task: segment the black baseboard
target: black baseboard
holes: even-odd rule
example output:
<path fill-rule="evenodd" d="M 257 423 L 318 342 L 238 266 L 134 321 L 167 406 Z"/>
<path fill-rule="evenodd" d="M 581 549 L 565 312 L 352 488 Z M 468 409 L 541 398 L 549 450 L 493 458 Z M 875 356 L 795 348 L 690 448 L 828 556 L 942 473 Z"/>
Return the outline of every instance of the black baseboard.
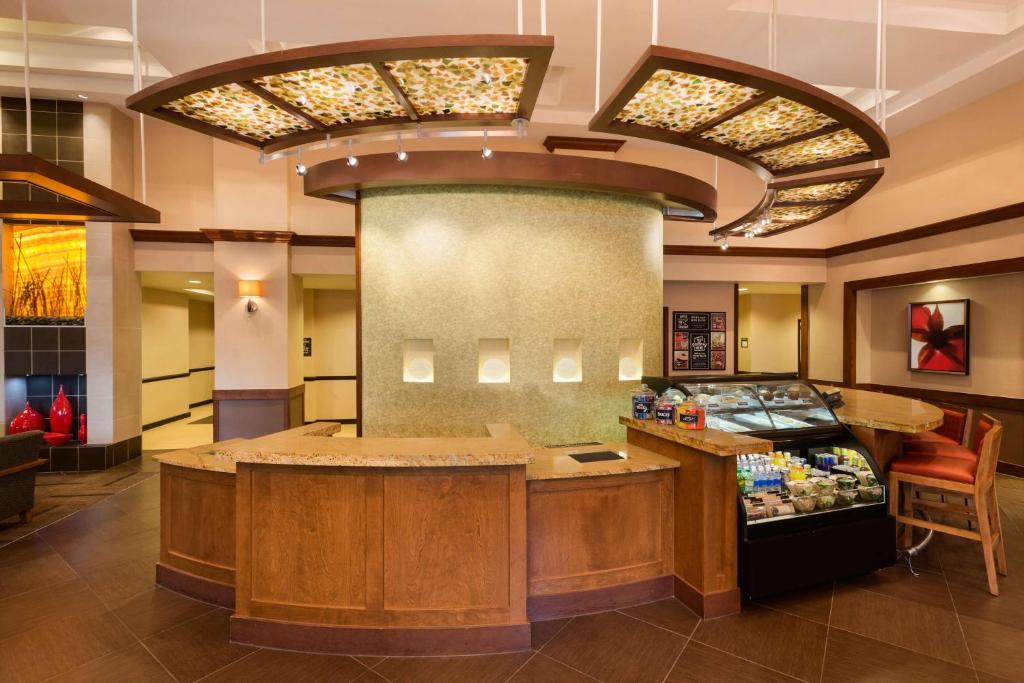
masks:
<path fill-rule="evenodd" d="M 328 419 L 324 418 L 311 421 L 304 421 L 305 425 L 313 424 L 317 422 L 330 422 L 348 425 L 353 425 L 358 423 L 358 420 L 353 418 L 335 419 Z"/>
<path fill-rule="evenodd" d="M 213 399 L 211 398 L 205 400 L 194 403 L 190 403 L 189 406 L 190 409 L 213 403 Z"/>
<path fill-rule="evenodd" d="M 997 466 L 997 472 L 1003 474 L 1016 477 L 1024 478 L 1024 465 L 1002 461 L 998 461 Z"/>
<path fill-rule="evenodd" d="M 150 423 L 142 425 L 142 431 L 144 431 L 161 426 L 186 418 L 191 417 L 191 412 L 187 412 L 166 418 Z"/>

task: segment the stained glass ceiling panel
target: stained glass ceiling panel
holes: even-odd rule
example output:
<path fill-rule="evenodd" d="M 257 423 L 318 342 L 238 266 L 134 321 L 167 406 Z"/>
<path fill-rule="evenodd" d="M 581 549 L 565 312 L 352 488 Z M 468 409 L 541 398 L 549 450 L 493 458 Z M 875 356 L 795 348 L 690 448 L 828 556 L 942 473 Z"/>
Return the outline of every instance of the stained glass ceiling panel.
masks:
<path fill-rule="evenodd" d="M 232 133 L 261 141 L 312 128 L 305 121 L 282 110 L 234 82 L 188 95 L 164 104 L 164 108 L 195 120 L 224 129 Z"/>
<path fill-rule="evenodd" d="M 482 57 L 478 58 L 446 58 L 387 62 L 386 67 L 418 113 L 422 115 L 477 114 L 493 113 L 510 115 L 516 112 L 528 64 L 527 59 Z"/>
<path fill-rule="evenodd" d="M 686 133 L 761 94 L 758 90 L 741 85 L 699 75 L 663 69 L 658 69 L 615 116 L 616 121 Z"/>
<path fill-rule="evenodd" d="M 364 63 L 302 70 L 254 79 L 255 83 L 294 106 L 303 109 L 324 124 L 331 125 L 405 116 L 405 110 L 372 65 Z"/>

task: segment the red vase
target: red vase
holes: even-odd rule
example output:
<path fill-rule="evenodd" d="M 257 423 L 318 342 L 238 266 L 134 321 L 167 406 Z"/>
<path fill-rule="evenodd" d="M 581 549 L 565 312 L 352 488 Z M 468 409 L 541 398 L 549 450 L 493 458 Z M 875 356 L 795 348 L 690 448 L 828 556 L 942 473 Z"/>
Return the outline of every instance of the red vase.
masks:
<path fill-rule="evenodd" d="M 42 414 L 35 410 L 26 402 L 24 410 L 12 419 L 8 432 L 10 434 L 36 430 L 43 431 L 45 426 L 45 419 Z"/>
<path fill-rule="evenodd" d="M 79 419 L 78 440 L 80 444 L 86 443 L 87 439 L 86 413 L 81 413 Z"/>
<path fill-rule="evenodd" d="M 70 434 L 72 425 L 72 412 L 71 405 L 64 392 L 62 384 L 58 393 L 51 407 L 49 418 L 50 418 L 50 431 L 55 433 Z"/>

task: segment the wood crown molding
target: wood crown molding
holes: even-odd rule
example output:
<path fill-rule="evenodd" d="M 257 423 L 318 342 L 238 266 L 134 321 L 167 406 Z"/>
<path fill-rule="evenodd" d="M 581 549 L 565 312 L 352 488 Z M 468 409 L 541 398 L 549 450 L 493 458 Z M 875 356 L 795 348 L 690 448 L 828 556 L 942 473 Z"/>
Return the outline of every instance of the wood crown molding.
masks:
<path fill-rule="evenodd" d="M 596 138 L 548 135 L 542 144 L 548 151 L 553 153 L 556 149 L 605 152 L 615 153 L 625 144 L 625 140 L 606 138 Z"/>
<path fill-rule="evenodd" d="M 785 248 L 732 246 L 726 251 L 716 246 L 704 245 L 664 245 L 664 255 L 744 256 L 767 257 L 831 258 L 854 253 L 894 245 L 994 223 L 1024 217 L 1024 201 L 886 234 L 827 248 Z"/>
<path fill-rule="evenodd" d="M 332 247 L 355 248 L 355 237 L 343 235 L 304 235 L 286 231 L 264 231 L 203 229 L 196 231 L 148 229 L 129 229 L 130 234 L 134 242 L 211 244 L 216 241 L 264 242 L 271 243 L 287 243 L 293 246 Z"/>
<path fill-rule="evenodd" d="M 234 400 L 286 400 L 304 394 L 305 383 L 290 388 L 274 389 L 213 389 L 212 394 L 213 401 Z"/>

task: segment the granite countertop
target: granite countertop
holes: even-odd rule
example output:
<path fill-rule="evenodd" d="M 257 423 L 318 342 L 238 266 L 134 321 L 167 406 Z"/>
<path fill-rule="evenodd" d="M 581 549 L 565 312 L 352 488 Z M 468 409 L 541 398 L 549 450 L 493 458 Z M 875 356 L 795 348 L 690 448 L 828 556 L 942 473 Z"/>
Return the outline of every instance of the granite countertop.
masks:
<path fill-rule="evenodd" d="M 485 437 L 453 438 L 329 438 L 297 434 L 292 430 L 225 446 L 217 443 L 216 452 L 237 462 L 294 465 L 356 467 L 449 467 L 523 465 L 533 462 L 532 450 L 522 440 Z"/>
<path fill-rule="evenodd" d="M 620 443 L 604 443 L 596 445 L 560 448 L 539 448 L 534 450 L 535 461 L 526 467 L 526 480 L 545 480 L 602 476 L 661 470 L 680 467 L 678 462 L 632 444 Z M 627 456 L 623 459 L 581 463 L 570 457 L 570 453 L 601 452 L 610 451 Z"/>
<path fill-rule="evenodd" d="M 235 474 L 236 468 L 235 461 L 230 457 L 220 455 L 215 451 L 219 448 L 242 442 L 245 439 L 233 439 L 214 444 L 210 444 L 158 454 L 152 457 L 162 464 L 195 469 Z"/>
<path fill-rule="evenodd" d="M 918 400 L 890 394 L 846 388 L 841 388 L 844 405 L 834 410 L 838 419 L 846 425 L 857 426 L 904 433 L 917 433 L 931 430 L 941 425 L 943 421 L 943 414 L 940 409 L 930 404 Z M 821 391 L 832 385 L 814 385 Z"/>
<path fill-rule="evenodd" d="M 619 421 L 622 425 L 717 456 L 732 456 L 753 453 L 765 453 L 774 449 L 771 441 L 742 434 L 726 432 L 709 428 L 702 430 L 686 430 L 670 425 L 659 424 L 653 420 L 638 420 L 628 416 L 620 416 Z"/>

